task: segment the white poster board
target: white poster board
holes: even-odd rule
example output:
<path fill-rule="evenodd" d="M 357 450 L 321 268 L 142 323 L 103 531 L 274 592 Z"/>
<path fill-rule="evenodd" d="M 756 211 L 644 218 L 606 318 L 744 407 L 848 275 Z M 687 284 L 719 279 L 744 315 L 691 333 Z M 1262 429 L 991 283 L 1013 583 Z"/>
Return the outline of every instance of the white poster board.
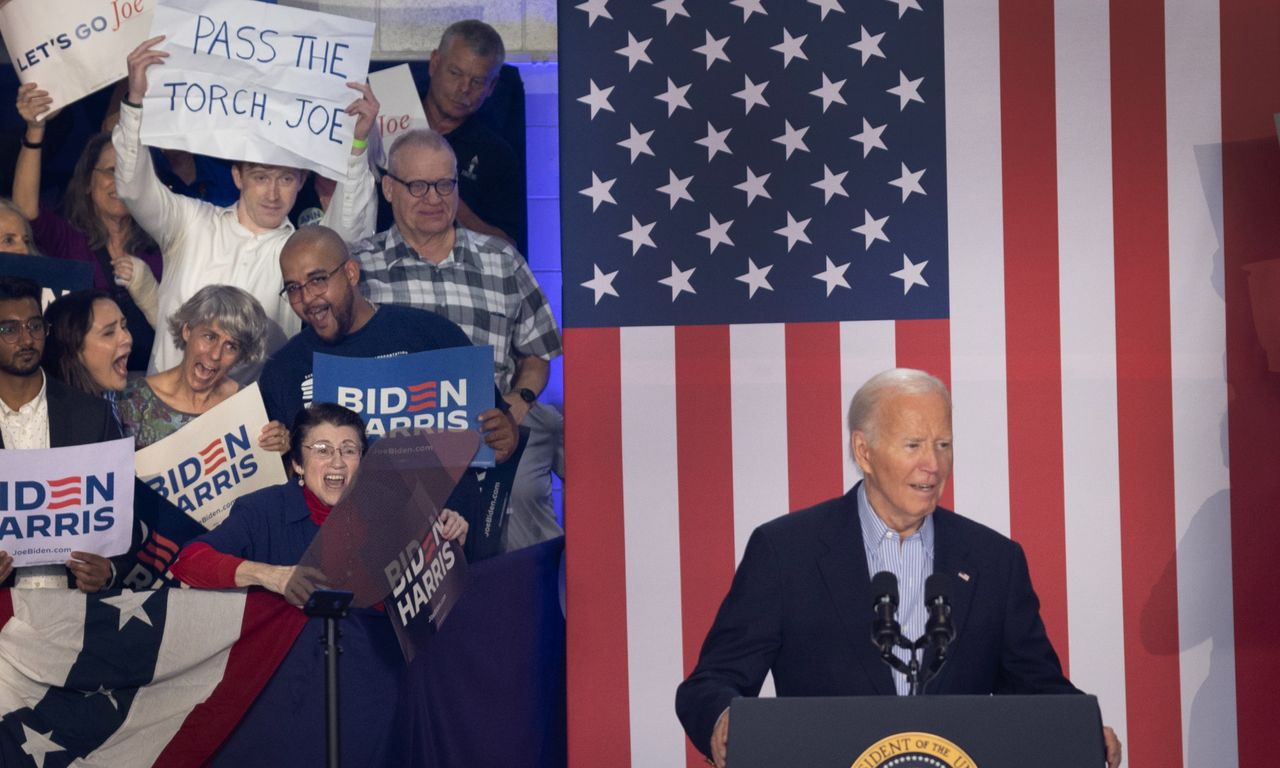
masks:
<path fill-rule="evenodd" d="M 11 0 L 0 8 L 0 32 L 20 82 L 35 82 L 53 98 L 52 109 L 59 109 L 127 75 L 126 56 L 148 36 L 154 0 Z"/>
<path fill-rule="evenodd" d="M 268 420 L 259 389 L 256 382 L 195 419 L 170 436 L 137 452 L 135 460 L 138 477 L 184 512 L 211 530 L 223 521 L 235 499 L 256 490 L 285 482 L 287 478 L 280 455 L 257 446 L 258 435 Z"/>
<path fill-rule="evenodd" d="M 145 145 L 186 150 L 216 157 L 309 169 L 335 180 L 345 180 L 355 119 L 344 111 L 360 94 L 346 83 L 365 81 L 372 45 L 373 23 L 250 0 L 163 0 L 156 8 L 151 35 L 167 35 L 159 47 L 170 54 L 168 60 L 148 70 L 148 89 L 144 99 L 141 138 Z"/>
<path fill-rule="evenodd" d="M 381 106 L 376 129 L 371 135 L 369 151 L 379 167 L 387 169 L 386 157 L 391 147 L 399 136 L 410 130 L 425 129 L 429 127 L 415 81 L 407 63 L 368 74 L 368 82 Z"/>
<path fill-rule="evenodd" d="M 134 453 L 131 437 L 96 444 L 46 449 L 3 451 L 4 460 L 0 464 L 0 550 L 9 552 L 16 567 L 66 563 L 73 550 L 111 557 L 129 552 L 133 533 Z"/>

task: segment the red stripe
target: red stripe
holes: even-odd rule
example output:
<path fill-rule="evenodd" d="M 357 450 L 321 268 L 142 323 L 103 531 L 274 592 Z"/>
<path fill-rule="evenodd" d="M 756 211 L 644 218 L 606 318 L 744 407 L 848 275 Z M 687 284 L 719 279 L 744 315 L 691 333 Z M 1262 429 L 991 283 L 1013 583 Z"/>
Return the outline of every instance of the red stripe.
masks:
<path fill-rule="evenodd" d="M 1066 667 L 1068 660 L 1061 385 L 1056 147 L 1054 4 L 1052 0 L 1002 0 L 1000 7 L 1000 49 L 1002 164 L 1004 222 L 1006 339 L 1011 533 L 1025 548 L 1048 632 Z"/>
<path fill-rule="evenodd" d="M 1129 692 L 1127 750 L 1134 765 L 1182 765 L 1179 658 L 1152 650 L 1142 635 L 1178 636 L 1171 362 L 1164 24 L 1163 0 L 1124 0 L 1111 8 L 1112 154 L 1113 180 L 1118 456 L 1124 626 L 1143 630 L 1124 633 L 1126 687 Z M 1160 579 L 1167 569 L 1172 569 L 1172 577 Z"/>
<path fill-rule="evenodd" d="M 1276 611 L 1274 560 L 1277 502 L 1280 486 L 1280 371 L 1269 370 L 1254 318 L 1274 318 L 1280 303 L 1280 293 L 1273 289 L 1251 296 L 1246 264 L 1275 259 L 1280 236 L 1280 154 L 1272 116 L 1280 107 L 1280 0 L 1221 0 L 1224 273 L 1227 315 L 1227 370 L 1230 387 L 1229 428 L 1232 568 L 1239 765 L 1265 765 L 1275 760 L 1275 691 L 1280 689 L 1280 670 L 1275 663 L 1276 638 L 1280 637 L 1280 612 Z"/>
<path fill-rule="evenodd" d="M 53 503 L 46 504 L 46 509 L 51 510 L 55 510 L 69 507 L 80 506 L 80 496 Z"/>
<path fill-rule="evenodd" d="M 568 746 L 569 765 L 627 765 L 630 761 L 630 738 L 627 655 L 627 623 L 623 504 L 619 329 L 566 329 L 565 334 L 565 463 L 574 467 L 574 481 L 566 484 L 566 507 L 569 515 L 581 514 L 566 522 L 566 597 L 574 609 L 566 637 L 569 735 Z"/>
<path fill-rule="evenodd" d="M 842 411 L 840 384 L 840 339 L 838 323 L 794 323 L 785 325 L 786 361 L 786 387 L 789 501 L 792 511 L 810 506 L 843 493 L 843 464 L 846 452 L 843 448 Z"/>
<path fill-rule="evenodd" d="M 308 619 L 303 613 L 272 592 L 256 591 L 247 594 L 239 639 L 232 647 L 220 682 L 208 698 L 192 709 L 175 735 L 155 762 L 154 766 L 187 766 L 204 765 L 237 725 L 287 654 Z"/>
<path fill-rule="evenodd" d="M 950 328 L 948 319 L 899 321 L 895 323 L 896 366 L 906 368 L 912 368 L 925 371 L 939 378 L 950 388 Z M 953 482 L 947 486 L 940 502 L 943 507 L 954 509 Z"/>
<path fill-rule="evenodd" d="M 221 442 L 222 438 L 217 438 L 204 448 L 197 452 L 203 456 L 208 453 L 213 449 L 221 447 Z"/>
<path fill-rule="evenodd" d="M 73 483 L 79 484 L 81 478 L 78 476 L 70 476 L 68 477 L 47 481 L 47 485 L 56 487 L 57 486 Z"/>
<path fill-rule="evenodd" d="M 730 335 L 728 326 L 692 326 L 675 328 L 675 347 L 678 486 L 682 629 L 685 673 L 691 672 L 713 617 L 729 587 L 734 569 L 734 528 L 732 439 L 730 359 Z M 706 766 L 701 754 L 686 739 L 687 765 L 691 768 Z"/>

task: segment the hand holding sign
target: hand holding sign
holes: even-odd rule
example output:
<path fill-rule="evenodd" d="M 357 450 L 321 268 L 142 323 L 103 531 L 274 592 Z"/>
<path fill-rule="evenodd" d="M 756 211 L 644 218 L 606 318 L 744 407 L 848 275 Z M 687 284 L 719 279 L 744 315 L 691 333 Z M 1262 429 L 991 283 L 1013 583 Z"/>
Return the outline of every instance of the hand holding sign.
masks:
<path fill-rule="evenodd" d="M 363 95 L 346 108 L 346 113 L 357 118 L 353 134 L 355 140 L 359 142 L 365 142 L 369 135 L 378 115 L 380 105 L 370 86 L 362 83 L 349 82 L 347 86 L 358 91 Z M 362 155 L 367 147 L 357 147 L 353 144 L 352 155 Z"/>
<path fill-rule="evenodd" d="M 492 408 L 483 412 L 477 417 L 486 445 L 494 451 L 496 463 L 504 463 L 515 449 L 519 437 L 515 421 L 510 413 L 497 408 Z"/>
<path fill-rule="evenodd" d="M 93 553 L 78 551 L 71 551 L 71 558 L 65 564 L 75 577 L 77 588 L 88 595 L 97 592 L 104 588 L 111 579 L 111 569 L 110 562 L 105 558 Z"/>
<path fill-rule="evenodd" d="M 44 122 L 56 116 L 60 110 L 49 111 L 53 101 L 47 90 L 41 90 L 35 82 L 29 82 L 19 87 L 16 105 L 19 114 L 27 124 L 28 132 L 42 134 L 44 129 Z"/>
<path fill-rule="evenodd" d="M 128 87 L 126 101 L 135 104 L 141 104 L 147 90 L 148 83 L 147 70 L 151 65 L 163 63 L 165 59 L 169 57 L 169 53 L 153 48 L 165 39 L 165 35 L 160 35 L 145 40 L 127 56 L 128 74 Z"/>

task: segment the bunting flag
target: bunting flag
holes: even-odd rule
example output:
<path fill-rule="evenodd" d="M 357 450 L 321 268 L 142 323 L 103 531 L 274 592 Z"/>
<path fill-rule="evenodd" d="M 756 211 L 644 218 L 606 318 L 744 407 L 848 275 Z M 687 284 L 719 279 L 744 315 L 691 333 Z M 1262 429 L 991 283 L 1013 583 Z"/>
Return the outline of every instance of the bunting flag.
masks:
<path fill-rule="evenodd" d="M 163 589 L 85 595 L 73 590 L 0 590 L 0 766 L 55 768 L 71 765 L 134 766 L 204 766 L 248 709 L 289 650 L 306 620 L 302 613 L 271 593 L 218 592 Z"/>
<path fill-rule="evenodd" d="M 674 689 L 691 667 L 751 530 L 768 519 L 840 494 L 856 481 L 843 424 L 851 393 L 872 374 L 895 365 L 926 369 L 949 382 L 954 396 L 955 474 L 944 505 L 1010 535 L 1026 549 L 1048 629 L 1074 683 L 1099 697 L 1105 719 L 1123 738 L 1130 767 L 1265 764 L 1279 623 L 1265 582 L 1280 483 L 1280 376 L 1268 371 L 1252 318 L 1280 307 L 1280 297 L 1251 299 L 1244 265 L 1275 257 L 1280 235 L 1280 153 L 1271 116 L 1280 109 L 1280 3 L 1275 0 L 975 0 L 947 5 L 937 0 L 561 0 L 559 8 L 562 239 L 566 338 L 567 568 L 570 765 L 702 765 L 674 718 Z"/>

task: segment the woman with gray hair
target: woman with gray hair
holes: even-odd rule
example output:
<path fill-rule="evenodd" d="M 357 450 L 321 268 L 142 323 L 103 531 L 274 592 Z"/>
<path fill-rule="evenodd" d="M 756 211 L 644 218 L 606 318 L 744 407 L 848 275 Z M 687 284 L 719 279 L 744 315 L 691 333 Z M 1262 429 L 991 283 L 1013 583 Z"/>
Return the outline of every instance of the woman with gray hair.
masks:
<path fill-rule="evenodd" d="M 34 243 L 31 225 L 24 213 L 8 198 L 0 197 L 0 253 L 4 253 L 24 255 L 39 255 Z"/>
<path fill-rule="evenodd" d="M 260 303 L 245 290 L 228 285 L 211 285 L 203 288 L 181 305 L 168 321 L 175 345 L 183 354 L 181 362 L 174 368 L 131 381 L 118 398 L 118 410 L 125 433 L 134 437 L 136 447 L 140 449 L 168 436 L 196 417 L 221 403 L 239 390 L 239 385 L 227 375 L 234 367 L 255 364 L 264 356 L 267 319 Z M 269 450 L 283 450 L 287 445 L 269 444 L 260 436 L 260 443 Z"/>

